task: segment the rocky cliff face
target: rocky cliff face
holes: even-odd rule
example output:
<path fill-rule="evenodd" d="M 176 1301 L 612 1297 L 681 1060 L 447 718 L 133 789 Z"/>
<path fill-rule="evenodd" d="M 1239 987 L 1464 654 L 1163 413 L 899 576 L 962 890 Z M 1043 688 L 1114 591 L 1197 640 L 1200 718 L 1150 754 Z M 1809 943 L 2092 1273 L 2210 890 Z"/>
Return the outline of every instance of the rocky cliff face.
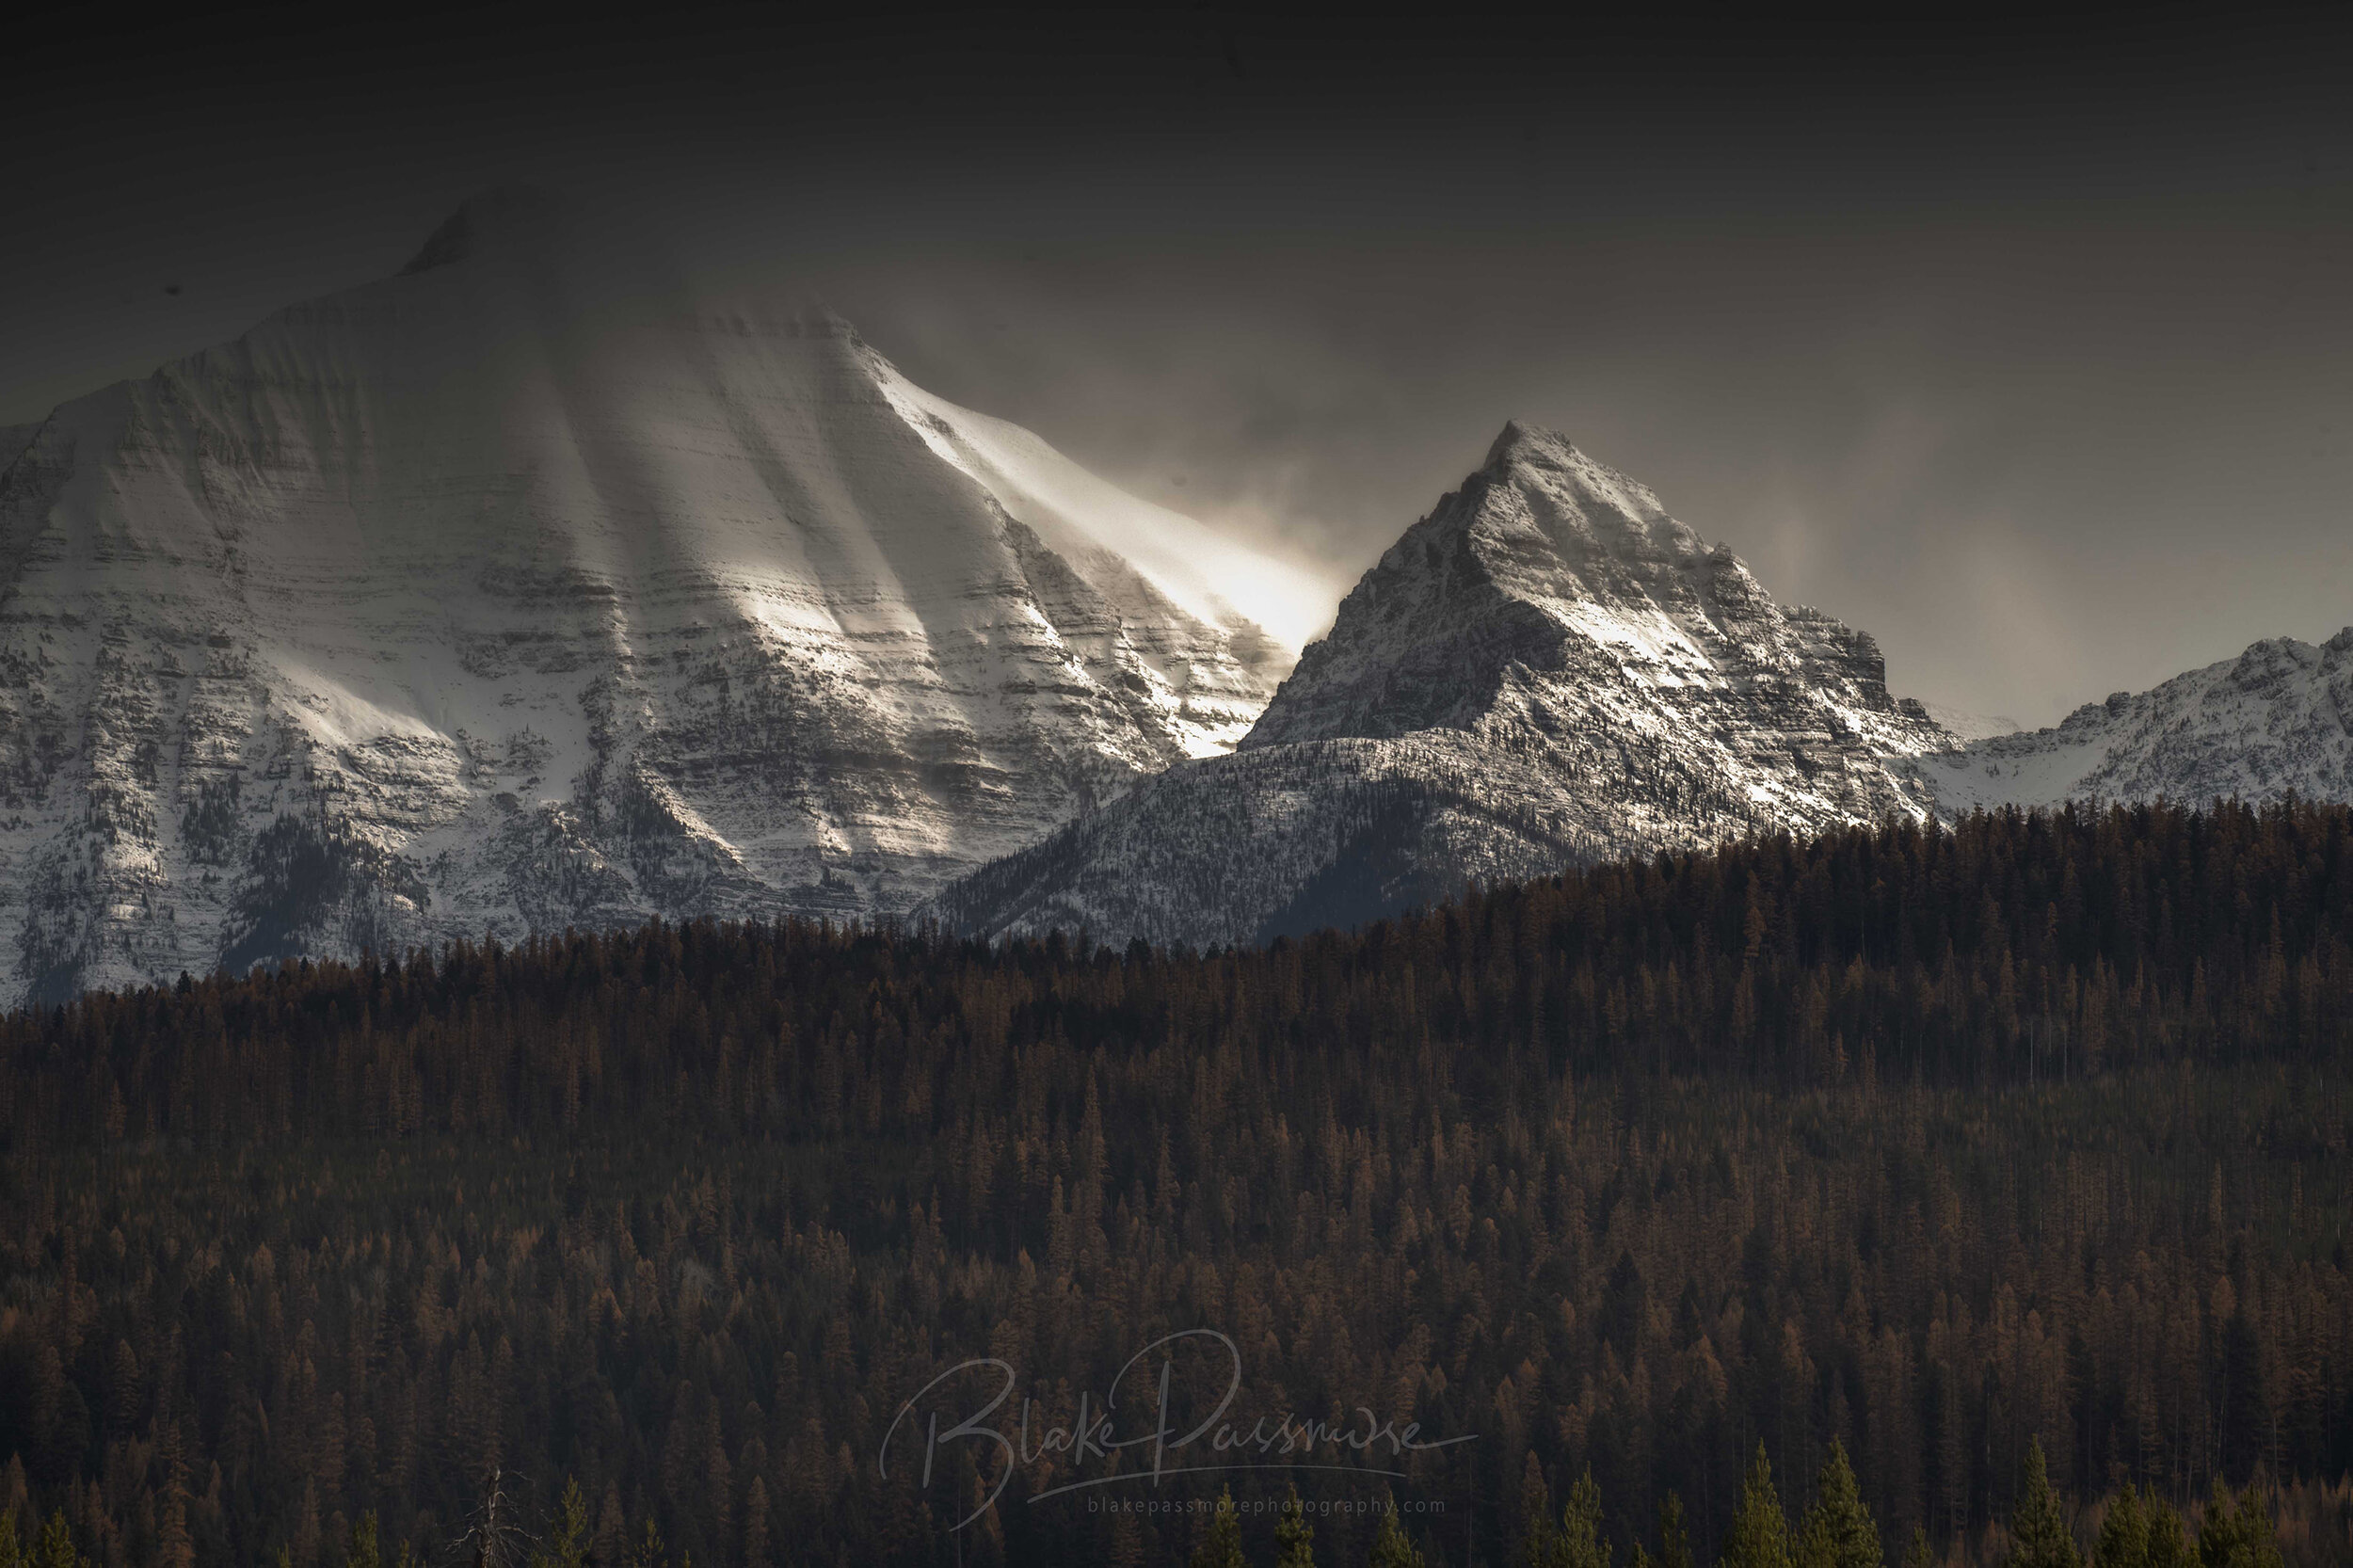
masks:
<path fill-rule="evenodd" d="M 1330 635 L 1310 647 L 1234 756 L 1190 763 L 947 890 L 933 907 L 948 922 L 984 933 L 1059 928 L 1205 944 L 1351 922 L 1445 893 L 1469 877 L 1525 876 L 1599 857 L 1699 845 L 1765 826 L 1804 830 L 1932 808 L 1918 760 L 1956 744 L 1917 704 L 1890 697 L 1879 651 L 1867 636 L 1817 612 L 1777 605 L 1736 557 L 1667 515 L 1652 493 L 1552 435 L 1510 425 L 1479 471 L 1403 536 L 1346 598 Z"/>
<path fill-rule="evenodd" d="M 836 319 L 718 312 L 584 269 L 559 214 L 516 197 L 472 204 L 396 279 L 280 312 L 234 344 L 65 406 L 0 458 L 0 1004 L 292 956 L 697 913 L 892 912 L 1180 760 L 1226 749 L 1253 722 L 1293 653 L 1252 612 L 1315 599 L 1294 575 L 1094 479 L 1025 432 L 930 397 Z"/>
<path fill-rule="evenodd" d="M 2183 674 L 2143 694 L 2120 693 L 2078 710 L 2057 728 L 1977 740 L 1961 751 L 1935 759 L 1925 772 L 1946 816 L 1977 808 L 2048 807 L 2072 799 L 2136 801 L 2162 798 L 2198 805 L 2224 796 L 2261 802 L 2293 793 L 2307 799 L 2353 800 L 2353 627 L 2317 646 L 2284 638 L 2255 643 L 2239 657 Z"/>

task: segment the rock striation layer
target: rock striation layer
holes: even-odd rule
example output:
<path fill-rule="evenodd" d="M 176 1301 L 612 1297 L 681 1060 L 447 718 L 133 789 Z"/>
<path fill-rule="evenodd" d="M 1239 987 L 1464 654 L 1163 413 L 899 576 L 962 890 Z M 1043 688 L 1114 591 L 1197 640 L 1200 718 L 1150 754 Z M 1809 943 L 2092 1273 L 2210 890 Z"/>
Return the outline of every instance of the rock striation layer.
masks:
<path fill-rule="evenodd" d="M 1233 755 L 1182 764 L 1122 799 L 951 887 L 931 907 L 946 923 L 983 934 L 1080 928 L 1100 936 L 1211 944 L 1351 923 L 1445 894 L 1466 880 L 1536 875 L 1596 858 L 1701 845 L 1764 827 L 1804 831 L 1896 813 L 1923 820 L 1933 808 L 1919 761 L 1956 744 L 1918 703 L 1891 697 L 1873 640 L 1819 612 L 1776 604 L 1731 552 L 1669 516 L 1652 492 L 1549 433 L 1511 424 L 1475 472 L 1368 570 Z"/>
<path fill-rule="evenodd" d="M 470 202 L 397 278 L 281 312 L 232 344 L 70 403 L 0 451 L 0 1004 L 294 957 L 694 914 L 892 913 L 1183 759 L 1225 751 L 1254 721 L 1297 649 L 1260 623 L 1318 596 L 1293 573 L 1097 480 L 1018 429 L 916 389 L 840 319 L 693 307 L 664 280 L 616 271 L 610 247 L 538 199 L 507 194 Z"/>

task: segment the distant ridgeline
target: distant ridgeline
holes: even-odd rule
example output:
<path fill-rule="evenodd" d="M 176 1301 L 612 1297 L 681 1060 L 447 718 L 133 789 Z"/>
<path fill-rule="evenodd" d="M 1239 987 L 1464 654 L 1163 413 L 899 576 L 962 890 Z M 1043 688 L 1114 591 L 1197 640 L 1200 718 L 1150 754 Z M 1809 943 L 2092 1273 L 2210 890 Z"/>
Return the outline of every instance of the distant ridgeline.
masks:
<path fill-rule="evenodd" d="M 208 979 L 21 1012 L 0 1020 L 0 1083 L 23 1150 L 163 1133 L 206 1141 L 306 1132 L 516 1131 L 681 1114 L 695 1127 L 799 1135 L 852 1129 L 928 1138 L 941 1129 L 934 1096 L 982 1054 L 1048 1039 L 1089 1049 L 1195 1048 L 1224 1038 L 1388 1073 L 1398 1048 L 1449 1050 L 1458 1093 L 1480 1104 L 1530 1071 L 1732 1072 L 1782 1087 L 1893 1074 L 1962 1085 L 2069 1077 L 2151 1060 L 2342 1062 L 2353 1044 L 2353 807 L 2297 805 L 2199 811 L 2163 805 L 1973 816 L 1950 831 L 1903 823 L 1612 865 L 1465 895 L 1432 912 L 1256 949 L 1114 954 L 1078 936 L 988 945 L 814 921 L 677 925 L 411 954 L 408 961 L 309 964 L 247 980 Z M 856 1126 L 880 1080 L 880 1112 Z"/>
<path fill-rule="evenodd" d="M 537 1530 L 574 1480 L 598 1562 L 643 1560 L 647 1528 L 698 1564 L 1180 1562 L 1209 1521 L 1025 1499 L 1070 1475 L 1026 1467 L 958 1543 L 944 1532 L 979 1495 L 980 1472 L 875 1464 L 893 1411 L 965 1356 L 1001 1356 L 1054 1419 L 1160 1334 L 1208 1326 L 1243 1346 L 1253 1409 L 1343 1416 L 1361 1404 L 1465 1443 L 1412 1456 L 1403 1480 L 1273 1472 L 1211 1478 L 1242 1498 L 1380 1496 L 1444 1503 L 1398 1517 L 1429 1565 L 1515 1561 L 1555 1538 L 1530 1498 L 1595 1497 L 1622 1563 L 1675 1496 L 1702 1563 L 1725 1553 L 1759 1440 L 1796 1515 L 1836 1438 L 1894 1560 L 1919 1529 L 1969 1560 L 1998 1561 L 2013 1516 L 2099 1528 L 2021 1490 L 2038 1439 L 2058 1495 L 2090 1504 L 2127 1480 L 2191 1509 L 2218 1481 L 2267 1489 L 2287 1561 L 2344 1561 L 2352 1447 L 2353 808 L 2157 806 L 1778 838 L 1489 890 L 1358 932 L 1206 953 L 1104 950 L 1061 936 L 998 947 L 815 923 L 670 925 L 105 994 L 0 1019 L 0 1501 L 104 1564 L 340 1564 L 363 1515 L 423 1553 L 445 1550 L 499 1467 Z M 1315 1561 L 1366 1562 L 1376 1515 L 1317 1516 Z M 1273 1515 L 1243 1513 L 1244 1556 L 1267 1560 Z"/>

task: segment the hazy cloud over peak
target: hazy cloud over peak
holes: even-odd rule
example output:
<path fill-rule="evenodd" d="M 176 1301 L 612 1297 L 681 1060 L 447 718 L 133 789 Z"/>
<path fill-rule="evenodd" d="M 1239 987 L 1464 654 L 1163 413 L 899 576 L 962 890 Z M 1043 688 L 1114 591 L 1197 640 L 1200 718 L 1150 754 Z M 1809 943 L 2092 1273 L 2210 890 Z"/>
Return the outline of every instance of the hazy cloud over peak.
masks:
<path fill-rule="evenodd" d="M 2205 9 L 2160 7 L 2057 26 L 1988 21 L 1864 33 L 1832 17 L 1553 28 L 1329 29 L 1195 8 L 1029 34 L 975 18 L 791 21 L 746 8 L 618 24 L 519 9 L 412 18 L 398 28 L 251 13 L 134 40 L 86 30 L 34 36 L 10 105 L 12 240 L 0 258 L 0 424 L 234 333 L 276 306 L 394 271 L 466 194 L 505 180 L 547 181 L 654 230 L 702 288 L 826 301 L 927 388 L 1026 425 L 1137 493 L 1253 536 L 1342 584 L 1474 466 L 1507 417 L 1560 428 L 1748 559 L 1777 597 L 1817 603 L 1878 635 L 1898 688 L 2035 721 L 2280 633 L 2322 638 L 2353 619 L 2353 136 L 2344 34 L 2317 10 L 2215 22 Z"/>

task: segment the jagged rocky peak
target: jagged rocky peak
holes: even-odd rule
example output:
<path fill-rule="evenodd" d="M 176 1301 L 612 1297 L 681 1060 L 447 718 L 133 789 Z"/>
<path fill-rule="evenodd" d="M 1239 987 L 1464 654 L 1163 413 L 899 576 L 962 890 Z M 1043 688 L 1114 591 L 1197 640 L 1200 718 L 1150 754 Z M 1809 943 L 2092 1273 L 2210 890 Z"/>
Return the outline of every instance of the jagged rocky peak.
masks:
<path fill-rule="evenodd" d="M 1866 635 L 1809 609 L 1779 607 L 1727 546 L 1712 546 L 1668 512 L 1649 488 L 1592 457 L 1560 435 L 1513 422 L 1506 425 L 1480 469 L 1403 536 L 1344 600 L 1330 635 L 1310 647 L 1246 741 L 1249 747 L 1343 735 L 1376 736 L 1481 723 L 1511 682 L 1602 656 L 1626 677 L 1657 690 L 1721 688 L 1733 680 L 1794 680 L 1812 683 L 1829 707 L 1871 714 L 1916 732 L 1917 750 L 1946 744 L 1925 712 L 1889 696 L 1878 646 Z"/>
<path fill-rule="evenodd" d="M 837 317 L 786 301 L 704 297 L 679 283 L 657 241 L 532 192 L 470 201 L 397 276 L 280 311 L 234 342 L 62 406 L 0 471 L 0 1004 L 270 958 L 702 913 L 898 913 L 946 880 L 1186 758 L 1224 751 L 1249 728 L 1328 598 L 1321 584 L 1083 472 L 1031 433 L 930 395 Z"/>
<path fill-rule="evenodd" d="M 1705 547 L 1689 528 L 1673 519 L 1651 489 L 1584 453 L 1562 435 L 1513 421 L 1505 425 L 1475 478 L 1513 487 L 1529 504 L 1523 518 L 1502 513 L 1482 517 L 1488 537 L 1508 550 L 1527 537 L 1511 524 L 1520 521 L 1543 541 L 1537 549 L 1517 558 L 1546 580 L 1556 560 L 1590 565 L 1605 560 L 1651 559 L 1703 552 Z"/>
<path fill-rule="evenodd" d="M 1345 598 L 1330 633 L 1311 646 L 1236 753 L 1180 767 L 947 889 L 932 907 L 949 923 L 987 934 L 1063 928 L 1200 943 L 1243 940 L 1361 920 L 1482 880 L 1533 876 L 1600 857 L 1695 847 L 1759 829 L 1809 830 L 1929 810 L 1919 760 L 1955 744 L 1918 704 L 1891 697 L 1872 639 L 1817 611 L 1778 605 L 1732 552 L 1671 517 L 1651 491 L 1550 433 L 1513 424 L 1477 471 L 1403 535 Z"/>

